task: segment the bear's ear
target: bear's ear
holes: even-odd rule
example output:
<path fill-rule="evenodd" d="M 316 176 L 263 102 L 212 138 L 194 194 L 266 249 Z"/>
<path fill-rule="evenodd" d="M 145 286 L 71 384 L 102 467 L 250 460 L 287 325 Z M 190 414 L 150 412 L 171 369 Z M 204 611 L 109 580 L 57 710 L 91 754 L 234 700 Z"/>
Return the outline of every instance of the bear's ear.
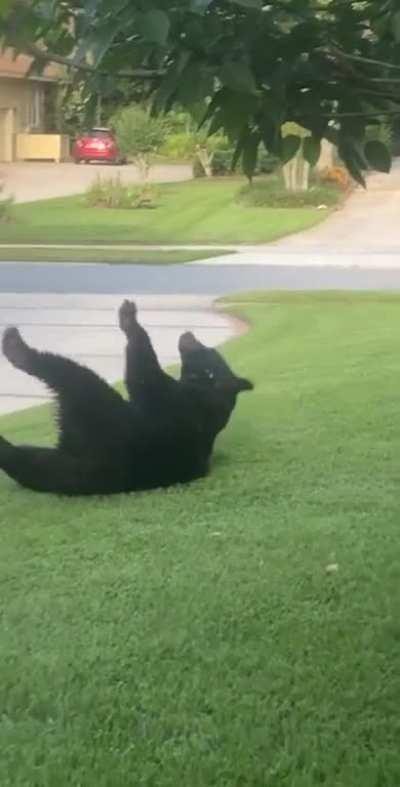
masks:
<path fill-rule="evenodd" d="M 244 378 L 237 378 L 236 386 L 238 392 L 249 391 L 253 390 L 254 388 L 254 384 L 250 381 Z"/>

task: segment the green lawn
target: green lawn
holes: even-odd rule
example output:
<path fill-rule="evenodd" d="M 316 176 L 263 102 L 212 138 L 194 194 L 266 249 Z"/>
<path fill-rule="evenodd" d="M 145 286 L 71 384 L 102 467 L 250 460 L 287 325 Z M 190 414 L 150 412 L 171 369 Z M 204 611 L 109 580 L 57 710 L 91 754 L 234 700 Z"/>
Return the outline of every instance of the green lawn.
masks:
<path fill-rule="evenodd" d="M 13 208 L 14 220 L 0 225 L 0 243 L 145 243 L 157 244 L 198 243 L 257 243 L 270 241 L 287 234 L 311 227 L 326 217 L 327 211 L 317 210 L 321 197 L 321 189 L 316 190 L 316 207 L 250 207 L 236 198 L 243 185 L 243 180 L 227 179 L 208 181 L 203 180 L 157 187 L 157 208 L 147 210 L 128 210 L 87 207 L 84 196 L 55 199 L 18 205 Z M 276 180 L 271 177 L 271 205 L 276 198 Z M 334 191 L 335 200 L 339 200 L 339 193 Z M 324 189 L 331 194 L 333 189 Z"/>
<path fill-rule="evenodd" d="M 0 783 L 4 787 L 281 787 L 397 787 L 400 783 L 400 622 L 400 295 L 278 294 L 244 298 L 232 308 L 252 322 L 252 331 L 226 347 L 226 353 L 238 371 L 255 380 L 256 391 L 243 395 L 231 425 L 217 443 L 212 476 L 185 488 L 107 499 L 64 501 L 23 491 L 1 476 L 1 504 Z M 47 441 L 52 436 L 47 408 L 1 419 L 1 432 L 18 441 Z"/>
<path fill-rule="evenodd" d="M 72 262 L 87 263 L 158 265 L 167 264 L 167 265 L 183 263 L 219 256 L 229 253 L 219 249 L 210 249 L 206 251 L 182 250 L 161 251 L 101 249 L 70 248 L 60 249 L 34 247 L 18 248 L 0 247 L 0 262 L 33 262 L 68 263 Z"/>

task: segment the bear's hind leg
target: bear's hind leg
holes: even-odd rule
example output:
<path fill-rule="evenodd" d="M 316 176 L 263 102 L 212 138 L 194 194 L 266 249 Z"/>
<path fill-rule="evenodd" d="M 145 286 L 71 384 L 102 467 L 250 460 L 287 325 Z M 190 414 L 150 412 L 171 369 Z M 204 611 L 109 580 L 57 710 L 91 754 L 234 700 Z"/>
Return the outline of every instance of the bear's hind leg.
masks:
<path fill-rule="evenodd" d="M 34 491 L 47 492 L 66 495 L 77 495 L 92 494 L 101 491 L 101 482 L 88 463 L 78 458 L 72 457 L 58 449 L 24 446 L 14 446 L 2 437 L 0 437 L 0 468 L 10 477 L 21 485 Z"/>

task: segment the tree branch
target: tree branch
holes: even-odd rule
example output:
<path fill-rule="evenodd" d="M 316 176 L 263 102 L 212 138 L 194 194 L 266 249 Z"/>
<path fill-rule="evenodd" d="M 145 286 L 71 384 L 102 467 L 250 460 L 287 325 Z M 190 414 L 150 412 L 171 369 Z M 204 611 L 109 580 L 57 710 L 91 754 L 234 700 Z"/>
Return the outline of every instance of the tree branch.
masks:
<path fill-rule="evenodd" d="M 301 113 L 301 118 L 310 117 L 315 117 L 333 120 L 339 120 L 342 118 L 347 118 L 358 117 L 367 119 L 370 118 L 393 117 L 400 116 L 400 108 L 397 110 L 383 110 L 375 112 L 366 111 L 356 112 L 328 113 L 319 113 L 305 112 Z M 296 118 L 297 122 L 300 122 L 300 114 Z"/>
<path fill-rule="evenodd" d="M 88 64 L 82 64 L 75 63 L 69 58 L 47 51 L 43 50 L 35 44 L 26 44 L 24 47 L 24 53 L 29 55 L 36 59 L 48 62 L 56 63 L 75 70 L 94 74 L 94 73 L 107 76 L 112 74 L 106 70 L 97 68 Z M 165 72 L 162 70 L 140 69 L 134 69 L 131 71 L 124 71 L 113 73 L 112 76 L 116 78 L 145 80 L 150 79 L 155 79 L 163 76 Z"/>
<path fill-rule="evenodd" d="M 331 47 L 329 48 L 322 48 L 319 50 L 327 54 L 333 55 L 344 60 L 348 60 L 362 64 L 379 66 L 379 67 L 400 71 L 400 65 L 398 65 L 356 55 L 352 55 L 345 52 L 335 47 Z"/>

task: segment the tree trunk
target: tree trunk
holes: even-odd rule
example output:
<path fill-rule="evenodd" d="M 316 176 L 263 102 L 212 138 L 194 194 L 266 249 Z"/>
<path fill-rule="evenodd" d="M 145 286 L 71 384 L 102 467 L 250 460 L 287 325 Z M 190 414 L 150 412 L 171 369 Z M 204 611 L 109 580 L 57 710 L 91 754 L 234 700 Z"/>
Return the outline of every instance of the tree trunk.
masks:
<path fill-rule="evenodd" d="M 197 146 L 196 149 L 196 153 L 205 172 L 207 177 L 212 177 L 212 170 L 211 165 L 212 161 L 212 157 L 209 153 L 205 147 Z"/>
<path fill-rule="evenodd" d="M 293 159 L 283 166 L 283 175 L 286 189 L 292 192 L 307 191 L 309 186 L 309 181 L 310 167 L 300 152 Z"/>
<path fill-rule="evenodd" d="M 147 184 L 150 168 L 150 162 L 148 154 L 138 154 L 136 157 L 136 163 L 139 170 L 140 176 L 144 184 Z"/>
<path fill-rule="evenodd" d="M 333 144 L 327 140 L 323 139 L 321 142 L 321 152 L 320 157 L 316 165 L 316 169 L 320 172 L 329 169 L 333 168 L 335 162 L 335 158 L 334 154 L 335 152 Z"/>

